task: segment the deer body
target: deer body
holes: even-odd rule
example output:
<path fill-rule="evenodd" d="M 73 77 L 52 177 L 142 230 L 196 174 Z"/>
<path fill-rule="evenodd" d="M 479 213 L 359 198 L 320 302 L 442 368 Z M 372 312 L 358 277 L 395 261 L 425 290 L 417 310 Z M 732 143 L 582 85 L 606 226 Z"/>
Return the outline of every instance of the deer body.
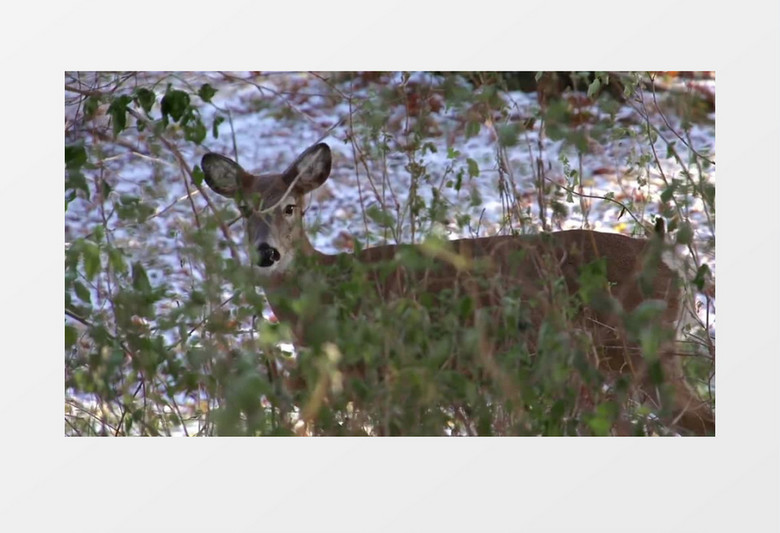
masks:
<path fill-rule="evenodd" d="M 455 240 L 429 246 L 391 245 L 372 247 L 353 254 L 326 255 L 316 250 L 308 240 L 302 224 L 303 195 L 324 183 L 332 167 L 330 149 L 323 143 L 308 148 L 282 174 L 253 176 L 225 157 L 207 153 L 201 162 L 207 184 L 217 193 L 236 200 L 246 220 L 247 236 L 267 298 L 276 315 L 291 325 L 298 341 L 306 345 L 320 315 L 336 296 L 327 288 L 347 279 L 360 281 L 365 302 L 352 302 L 347 310 L 354 317 L 366 316 L 377 305 L 391 305 L 400 301 L 417 301 L 426 294 L 429 302 L 445 294 L 454 298 L 467 298 L 475 313 L 466 322 L 483 321 L 482 352 L 500 352 L 522 338 L 535 351 L 535 330 L 556 310 L 551 296 L 556 280 L 564 280 L 566 293 L 573 295 L 586 290 L 589 304 L 581 309 L 573 323 L 592 338 L 598 367 L 609 375 L 629 374 L 652 403 L 661 401 L 637 342 L 626 336 L 620 312 L 632 312 L 648 300 L 663 302 L 657 321 L 672 330 L 678 326 L 681 305 L 678 275 L 660 259 L 661 239 L 647 240 L 585 230 L 572 230 L 532 236 L 502 236 Z M 672 387 L 672 413 L 678 427 L 696 434 L 714 433 L 714 415 L 686 384 L 679 357 L 661 350 L 660 364 L 666 381 Z M 307 265 L 318 265 L 326 270 L 319 295 L 309 314 L 289 305 L 313 285 Z M 605 268 L 606 286 L 594 291 L 581 283 L 582 268 L 601 261 Z M 512 334 L 492 343 L 493 333 L 505 310 L 508 301 L 520 318 L 508 326 Z M 412 262 L 400 259 L 412 255 Z"/>

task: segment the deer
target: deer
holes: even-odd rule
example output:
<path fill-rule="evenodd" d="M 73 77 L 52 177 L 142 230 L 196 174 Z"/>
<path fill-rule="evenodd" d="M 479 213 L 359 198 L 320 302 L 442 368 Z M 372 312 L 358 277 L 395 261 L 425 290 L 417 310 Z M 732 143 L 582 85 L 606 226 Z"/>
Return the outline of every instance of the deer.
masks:
<path fill-rule="evenodd" d="M 252 175 L 229 157 L 210 152 L 202 156 L 201 165 L 206 183 L 213 192 L 235 201 L 243 218 L 250 255 L 261 286 L 276 317 L 290 325 L 297 343 L 305 345 L 315 317 L 289 303 L 307 293 L 306 281 L 312 265 L 330 269 L 333 277 L 357 269 L 366 282 L 364 296 L 387 306 L 416 291 L 434 295 L 455 293 L 467 296 L 474 307 L 470 324 L 481 317 L 487 328 L 501 320 L 502 307 L 496 303 L 511 289 L 518 298 L 519 318 L 496 347 L 484 342 L 478 356 L 485 357 L 516 342 L 527 342 L 531 351 L 537 350 L 535 329 L 555 309 L 544 289 L 553 286 L 548 272 L 554 272 L 568 295 L 591 291 L 579 310 L 576 323 L 585 331 L 595 347 L 595 366 L 609 378 L 628 377 L 644 399 L 656 406 L 668 407 L 670 426 L 683 434 L 712 435 L 715 429 L 714 413 L 687 382 L 679 355 L 665 343 L 655 363 L 643 357 L 639 341 L 627 334 L 621 313 L 635 311 L 647 301 L 657 303 L 656 321 L 678 337 L 683 307 L 678 269 L 668 263 L 662 229 L 648 239 L 582 229 L 525 235 L 502 235 L 452 240 L 430 246 L 423 244 L 378 245 L 350 253 L 326 254 L 316 250 L 308 238 L 303 221 L 305 195 L 323 185 L 331 174 L 332 160 L 330 146 L 321 142 L 307 148 L 281 173 Z M 596 292 L 584 287 L 581 275 L 591 265 L 600 265 L 607 282 Z M 399 262 L 398 257 L 413 252 L 428 260 L 423 268 L 409 269 Z M 662 398 L 651 365 L 661 370 L 669 399 Z M 331 279 L 318 289 L 327 306 Z"/>

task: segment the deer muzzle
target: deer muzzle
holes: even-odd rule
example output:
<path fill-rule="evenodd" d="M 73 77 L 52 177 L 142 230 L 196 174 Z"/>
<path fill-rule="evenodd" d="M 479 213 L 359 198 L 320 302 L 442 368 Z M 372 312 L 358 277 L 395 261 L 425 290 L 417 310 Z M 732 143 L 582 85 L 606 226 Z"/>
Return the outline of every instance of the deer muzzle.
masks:
<path fill-rule="evenodd" d="M 277 249 L 272 247 L 266 243 L 261 243 L 258 247 L 258 252 L 259 256 L 258 265 L 261 267 L 267 267 L 271 266 L 281 258 L 280 254 Z"/>

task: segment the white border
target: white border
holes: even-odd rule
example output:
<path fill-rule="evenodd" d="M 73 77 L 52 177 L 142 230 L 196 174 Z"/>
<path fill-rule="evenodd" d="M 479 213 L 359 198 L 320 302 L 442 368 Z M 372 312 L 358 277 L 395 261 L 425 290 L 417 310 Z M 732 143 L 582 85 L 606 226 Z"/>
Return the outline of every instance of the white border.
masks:
<path fill-rule="evenodd" d="M 5 16 L 0 33 L 4 153 L 3 266 L 2 431 L 4 444 L 0 507 L 0 531 L 257 531 L 480 531 L 502 529 L 533 531 L 780 531 L 778 408 L 778 272 L 778 195 L 780 6 L 774 1 L 719 2 L 666 0 L 635 4 L 622 1 L 432 2 L 236 2 L 137 2 L 115 5 L 97 1 L 16 4 Z M 62 147 L 63 73 L 64 69 L 169 69 L 503 69 L 507 70 L 640 69 L 717 70 L 718 223 L 718 437 L 711 439 L 67 439 L 63 438 L 62 328 Z"/>

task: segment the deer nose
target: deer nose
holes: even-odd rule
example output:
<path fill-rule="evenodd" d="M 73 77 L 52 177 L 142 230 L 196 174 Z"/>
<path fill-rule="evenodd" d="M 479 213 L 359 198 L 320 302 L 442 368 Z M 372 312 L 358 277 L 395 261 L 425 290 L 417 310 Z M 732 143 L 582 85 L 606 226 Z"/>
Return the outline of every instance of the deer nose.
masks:
<path fill-rule="evenodd" d="M 277 249 L 273 248 L 269 244 L 265 243 L 261 243 L 258 247 L 259 259 L 259 266 L 264 267 L 268 267 L 272 265 L 280 259 L 280 255 Z"/>

